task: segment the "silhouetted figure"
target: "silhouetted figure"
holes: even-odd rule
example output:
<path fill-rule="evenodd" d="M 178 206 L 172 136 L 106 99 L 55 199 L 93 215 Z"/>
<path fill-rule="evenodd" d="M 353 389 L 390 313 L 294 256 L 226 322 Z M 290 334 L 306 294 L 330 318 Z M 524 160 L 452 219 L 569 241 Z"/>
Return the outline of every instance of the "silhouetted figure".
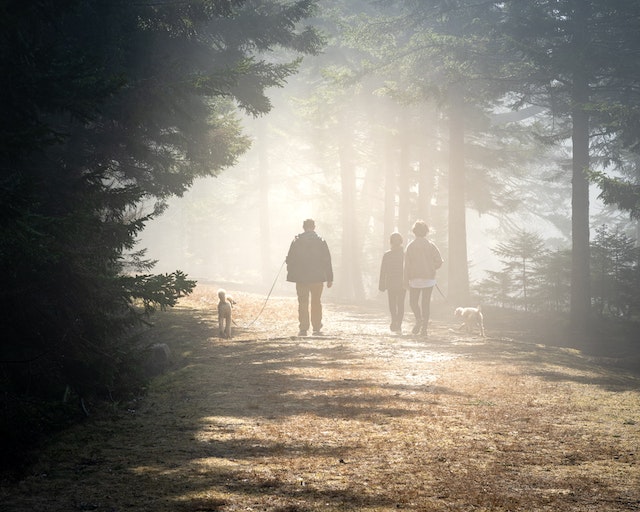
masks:
<path fill-rule="evenodd" d="M 390 249 L 384 253 L 382 260 L 380 271 L 379 286 L 379 291 L 387 291 L 389 309 L 391 316 L 390 331 L 402 333 L 402 323 L 404 315 L 404 307 L 406 291 L 403 281 L 403 274 L 404 256 L 403 239 L 400 233 L 395 232 L 390 235 Z"/>
<path fill-rule="evenodd" d="M 315 233 L 315 223 L 313 219 L 306 219 L 303 223 L 303 232 L 296 236 L 292 242 L 286 259 L 287 267 L 287 281 L 296 283 L 296 288 L 298 300 L 299 336 L 306 336 L 311 323 L 315 335 L 321 334 L 322 324 L 322 310 L 321 297 L 325 281 L 327 284 L 327 288 L 331 288 L 333 281 L 333 272 L 330 252 L 326 241 Z"/>
<path fill-rule="evenodd" d="M 426 238 L 429 231 L 428 225 L 423 220 L 419 220 L 414 223 L 412 230 L 416 238 L 408 244 L 405 252 L 404 283 L 409 289 L 410 305 L 415 317 L 416 323 L 412 330 L 413 334 L 421 333 L 426 336 L 428 331 L 428 326 L 430 314 L 430 302 L 433 288 L 436 284 L 436 270 L 441 267 L 443 260 L 439 251 L 435 244 Z"/>

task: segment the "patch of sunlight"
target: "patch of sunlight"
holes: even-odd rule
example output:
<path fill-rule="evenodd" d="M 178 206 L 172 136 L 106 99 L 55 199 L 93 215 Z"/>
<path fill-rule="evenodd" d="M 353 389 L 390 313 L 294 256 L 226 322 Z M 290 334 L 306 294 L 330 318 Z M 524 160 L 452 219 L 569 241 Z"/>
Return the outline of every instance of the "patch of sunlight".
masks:
<path fill-rule="evenodd" d="M 422 362 L 443 362 L 452 360 L 458 357 L 452 354 L 446 354 L 441 352 L 437 352 L 418 350 L 409 350 L 403 352 L 404 357 L 403 359 L 411 361 Z"/>
<path fill-rule="evenodd" d="M 409 372 L 397 371 L 395 372 L 384 372 L 382 375 L 386 382 L 393 385 L 407 385 L 416 386 L 433 384 L 437 380 L 437 376 L 428 372 L 418 371 Z"/>
<path fill-rule="evenodd" d="M 209 443 L 215 440 L 219 442 L 232 439 L 240 435 L 250 427 L 247 421 L 236 417 L 208 416 L 200 419 L 200 426 L 198 430 L 194 435 L 194 439 L 201 443 Z"/>
<path fill-rule="evenodd" d="M 233 497 L 233 493 L 216 490 L 207 489 L 198 491 L 186 492 L 183 494 L 172 498 L 172 501 L 179 505 L 181 510 L 193 510 L 210 511 L 219 510 L 229 502 Z M 248 508 L 247 510 L 252 510 Z"/>
<path fill-rule="evenodd" d="M 485 344 L 485 340 L 479 337 L 475 338 L 462 337 L 460 338 L 455 338 L 450 341 L 451 346 L 480 346 Z"/>
<path fill-rule="evenodd" d="M 157 466 L 136 466 L 138 467 L 133 467 L 128 470 L 136 475 L 146 475 L 153 474 L 157 475 L 162 474 L 166 472 L 166 468 L 162 468 Z"/>
<path fill-rule="evenodd" d="M 233 431 L 248 424 L 245 419 L 232 416 L 205 416 L 200 419 L 201 428 L 200 432 L 222 432 Z"/>
<path fill-rule="evenodd" d="M 415 349 L 411 348 L 407 349 L 394 347 L 387 348 L 381 347 L 377 350 L 376 357 L 387 359 L 398 359 L 404 362 L 413 363 L 436 363 L 449 361 L 459 357 L 453 354 L 436 351 L 424 350 L 423 348 Z"/>
<path fill-rule="evenodd" d="M 198 467 L 202 470 L 211 471 L 215 470 L 236 469 L 239 467 L 245 466 L 252 467 L 252 462 L 243 462 L 226 455 L 227 456 L 209 457 L 204 457 L 191 461 L 191 464 Z"/>

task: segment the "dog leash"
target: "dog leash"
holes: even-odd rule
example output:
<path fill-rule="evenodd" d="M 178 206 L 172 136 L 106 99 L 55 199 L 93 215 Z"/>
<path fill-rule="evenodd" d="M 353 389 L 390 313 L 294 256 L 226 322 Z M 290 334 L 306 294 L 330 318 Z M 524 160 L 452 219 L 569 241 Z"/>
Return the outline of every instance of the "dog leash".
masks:
<path fill-rule="evenodd" d="M 444 294 L 436 282 L 435 286 L 436 288 L 447 304 L 449 304 L 449 302 L 447 298 Z"/>
<path fill-rule="evenodd" d="M 287 260 L 285 259 L 277 273 L 272 285 L 263 304 L 261 309 L 256 317 L 248 325 L 244 326 L 245 329 L 251 327 L 258 319 L 261 315 L 264 310 L 269 299 L 272 293 L 280 274 Z M 234 324 L 239 327 L 234 320 Z"/>

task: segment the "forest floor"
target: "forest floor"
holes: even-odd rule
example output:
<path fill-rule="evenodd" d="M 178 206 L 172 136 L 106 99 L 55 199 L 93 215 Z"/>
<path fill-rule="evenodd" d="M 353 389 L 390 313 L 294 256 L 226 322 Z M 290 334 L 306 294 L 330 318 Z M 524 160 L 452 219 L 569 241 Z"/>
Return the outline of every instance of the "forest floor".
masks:
<path fill-rule="evenodd" d="M 487 338 L 458 332 L 452 313 L 434 313 L 429 338 L 390 334 L 385 307 L 362 308 L 325 304 L 325 336 L 297 338 L 296 298 L 272 297 L 255 323 L 264 299 L 248 293 L 233 293 L 236 300 L 234 337 L 228 340 L 217 337 L 215 287 L 198 285 L 195 293 L 172 310 L 159 314 L 148 340 L 169 344 L 173 357 L 170 369 L 153 380 L 144 396 L 93 415 L 87 421 L 55 436 L 25 479 L 0 488 L 0 511 L 221 511 L 309 512 L 314 511 L 640 511 L 640 377 L 582 353 L 504 329 L 486 315 Z M 406 316 L 405 329 L 410 330 L 410 315 Z"/>

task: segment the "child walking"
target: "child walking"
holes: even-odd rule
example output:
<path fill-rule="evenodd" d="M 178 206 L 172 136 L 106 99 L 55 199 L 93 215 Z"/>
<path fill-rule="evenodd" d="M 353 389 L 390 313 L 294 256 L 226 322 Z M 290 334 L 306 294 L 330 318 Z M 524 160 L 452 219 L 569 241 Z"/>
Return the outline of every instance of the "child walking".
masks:
<path fill-rule="evenodd" d="M 379 290 L 388 292 L 388 301 L 391 318 L 390 330 L 394 332 L 402 333 L 402 323 L 404 315 L 404 304 L 406 291 L 403 284 L 403 274 L 404 258 L 403 239 L 400 233 L 395 232 L 390 235 L 390 249 L 384 253 L 381 264 L 379 284 Z"/>

